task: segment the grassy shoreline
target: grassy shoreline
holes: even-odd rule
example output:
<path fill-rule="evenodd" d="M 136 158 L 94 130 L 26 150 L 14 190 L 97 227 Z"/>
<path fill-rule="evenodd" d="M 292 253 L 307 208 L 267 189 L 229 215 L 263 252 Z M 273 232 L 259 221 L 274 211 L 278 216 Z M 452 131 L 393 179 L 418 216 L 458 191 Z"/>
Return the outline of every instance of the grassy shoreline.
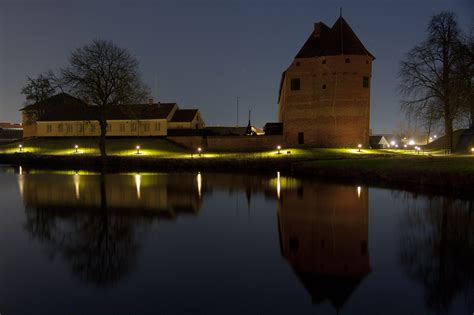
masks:
<path fill-rule="evenodd" d="M 280 171 L 299 176 L 347 180 L 370 184 L 423 186 L 444 189 L 452 189 L 474 191 L 474 155 L 441 156 L 434 151 L 420 155 L 411 151 L 352 149 L 302 149 L 298 148 L 282 149 L 280 155 L 277 151 L 253 152 L 205 152 L 200 156 L 194 151 L 189 150 L 163 139 L 115 139 L 108 142 L 109 155 L 107 159 L 108 171 L 116 172 L 129 171 L 231 171 L 259 173 Z M 35 168 L 51 169 L 100 170 L 100 157 L 95 150 L 92 140 L 77 140 L 79 148 L 76 154 L 73 144 L 77 141 L 73 139 L 52 140 L 48 139 L 36 139 L 22 142 L 22 152 L 19 151 L 18 143 L 0 146 L 0 164 L 20 165 Z M 138 155 L 134 146 L 139 142 L 141 147 Z"/>

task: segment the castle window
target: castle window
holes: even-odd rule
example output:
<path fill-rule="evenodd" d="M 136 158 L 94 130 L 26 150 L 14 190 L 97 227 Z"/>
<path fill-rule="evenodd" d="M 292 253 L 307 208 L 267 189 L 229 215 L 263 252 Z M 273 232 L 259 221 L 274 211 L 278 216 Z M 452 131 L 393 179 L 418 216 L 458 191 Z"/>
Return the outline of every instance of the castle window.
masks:
<path fill-rule="evenodd" d="M 47 124 L 46 129 L 47 133 L 51 133 L 52 131 L 52 125 L 51 124 Z"/>
<path fill-rule="evenodd" d="M 155 123 L 155 131 L 159 131 L 160 129 L 160 123 Z"/>
<path fill-rule="evenodd" d="M 300 66 L 300 62 L 296 62 L 296 66 Z"/>
<path fill-rule="evenodd" d="M 125 125 L 126 124 L 122 123 L 120 125 L 120 132 L 125 132 Z"/>
<path fill-rule="evenodd" d="M 83 123 L 82 125 L 81 123 L 77 125 L 78 132 L 83 132 L 84 130 L 84 128 Z"/>
<path fill-rule="evenodd" d="M 290 89 L 293 90 L 291 91 L 300 90 L 300 79 L 298 78 L 293 78 L 295 79 L 291 79 L 290 84 Z"/>
<path fill-rule="evenodd" d="M 298 144 L 304 144 L 304 132 L 299 132 L 298 135 Z"/>
<path fill-rule="evenodd" d="M 326 64 L 326 60 L 322 60 L 322 64 Z"/>
<path fill-rule="evenodd" d="M 345 61 L 345 63 L 350 63 L 350 61 L 351 63 L 350 58 L 346 58 Z"/>
<path fill-rule="evenodd" d="M 111 124 L 107 124 L 107 132 L 111 132 L 112 130 L 112 125 Z"/>
<path fill-rule="evenodd" d="M 323 90 L 327 89 L 326 88 L 326 84 L 323 84 L 322 87 Z"/>
<path fill-rule="evenodd" d="M 132 123 L 131 127 L 131 131 L 136 132 L 137 130 L 137 124 L 136 123 Z"/>
<path fill-rule="evenodd" d="M 71 124 L 67 124 L 66 127 L 66 132 L 72 132 L 72 125 Z"/>
<path fill-rule="evenodd" d="M 365 76 L 363 78 L 363 87 L 365 88 L 369 88 L 369 77 Z"/>
<path fill-rule="evenodd" d="M 143 127 L 144 131 L 149 131 L 149 124 L 147 123 L 145 123 Z"/>
<path fill-rule="evenodd" d="M 90 126 L 90 128 L 91 132 L 95 132 L 96 128 L 95 122 L 94 124 L 93 122 Z"/>
<path fill-rule="evenodd" d="M 369 64 L 369 62 L 370 61 L 366 60 L 366 64 Z"/>
<path fill-rule="evenodd" d="M 59 132 L 63 132 L 63 124 L 59 124 L 58 129 Z"/>

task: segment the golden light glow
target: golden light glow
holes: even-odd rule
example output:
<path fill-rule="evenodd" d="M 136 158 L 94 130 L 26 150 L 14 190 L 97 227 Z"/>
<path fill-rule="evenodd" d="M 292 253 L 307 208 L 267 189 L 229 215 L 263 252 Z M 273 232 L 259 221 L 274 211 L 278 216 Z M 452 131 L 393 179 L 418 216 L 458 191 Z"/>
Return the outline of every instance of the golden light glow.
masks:
<path fill-rule="evenodd" d="M 141 175 L 139 174 L 135 174 L 134 179 L 135 177 L 135 183 L 137 192 L 137 196 L 139 200 L 141 197 L 140 191 L 141 185 Z"/>
<path fill-rule="evenodd" d="M 80 199 L 80 175 L 77 173 L 76 172 L 73 176 L 73 180 L 75 188 L 75 193 L 76 199 Z"/>
<path fill-rule="evenodd" d="M 23 173 L 22 166 L 19 166 L 19 171 L 18 182 L 20 193 L 23 199 L 24 187 L 24 177 Z"/>
<path fill-rule="evenodd" d="M 361 186 L 358 186 L 357 189 L 357 193 L 359 199 L 361 195 L 361 188 L 362 190 Z"/>
<path fill-rule="evenodd" d="M 197 184 L 198 192 L 198 196 L 201 197 L 201 191 L 202 179 L 201 174 L 202 173 L 198 172 L 197 177 Z"/>
<path fill-rule="evenodd" d="M 281 181 L 280 180 L 280 172 L 277 172 L 277 198 L 280 199 Z"/>

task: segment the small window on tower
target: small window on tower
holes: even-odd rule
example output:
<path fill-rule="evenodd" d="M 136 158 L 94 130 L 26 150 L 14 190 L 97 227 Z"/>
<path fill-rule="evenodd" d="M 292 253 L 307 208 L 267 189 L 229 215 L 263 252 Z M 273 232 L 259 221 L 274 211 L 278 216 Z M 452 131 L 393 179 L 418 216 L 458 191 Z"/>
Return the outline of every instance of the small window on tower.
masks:
<path fill-rule="evenodd" d="M 323 90 L 327 89 L 326 88 L 326 84 L 323 84 L 322 87 Z"/>
<path fill-rule="evenodd" d="M 345 63 L 350 63 L 350 61 L 351 63 L 350 58 L 346 58 L 345 61 Z"/>
<path fill-rule="evenodd" d="M 291 91 L 300 90 L 300 79 L 298 78 L 293 78 L 295 79 L 291 79 L 290 84 L 290 89 L 293 90 Z"/>
<path fill-rule="evenodd" d="M 366 60 L 366 64 L 369 64 L 369 62 L 370 61 Z"/>
<path fill-rule="evenodd" d="M 326 60 L 322 60 L 322 64 L 326 64 Z"/>
<path fill-rule="evenodd" d="M 369 77 L 365 76 L 363 78 L 363 87 L 365 88 L 369 88 Z"/>
<path fill-rule="evenodd" d="M 296 62 L 296 66 L 300 66 L 300 62 Z"/>

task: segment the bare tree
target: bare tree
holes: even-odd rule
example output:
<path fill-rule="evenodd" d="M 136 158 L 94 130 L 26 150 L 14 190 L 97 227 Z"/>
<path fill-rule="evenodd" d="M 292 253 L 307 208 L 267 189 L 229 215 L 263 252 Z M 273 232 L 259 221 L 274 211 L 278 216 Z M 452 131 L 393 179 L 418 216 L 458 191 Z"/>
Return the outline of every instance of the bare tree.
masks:
<path fill-rule="evenodd" d="M 26 101 L 29 104 L 37 103 L 46 99 L 54 95 L 57 89 L 51 79 L 50 72 L 45 74 L 41 74 L 36 78 L 28 77 L 28 83 L 21 89 L 21 94 L 25 95 Z"/>
<path fill-rule="evenodd" d="M 472 129 L 474 126 L 474 87 L 473 89 L 474 81 L 474 38 L 473 31 L 463 39 L 459 50 L 460 56 L 458 63 L 455 66 L 455 71 L 457 84 L 456 99 L 460 104 L 463 113 L 463 117 L 469 121 L 469 125 Z"/>
<path fill-rule="evenodd" d="M 430 106 L 434 111 L 439 113 L 444 123 L 445 134 L 448 138 L 448 148 L 453 149 L 453 123 L 460 113 L 460 104 L 455 99 L 456 86 L 457 82 L 455 78 L 455 65 L 459 61 L 460 33 L 454 14 L 449 12 L 443 12 L 432 17 L 427 29 L 428 33 L 428 39 L 416 46 L 407 54 L 406 59 L 401 62 L 401 68 L 399 73 L 400 81 L 400 92 L 411 99 L 402 101 L 402 109 L 408 113 L 431 111 Z"/>
<path fill-rule="evenodd" d="M 107 112 L 111 106 L 120 104 L 139 103 L 147 99 L 149 95 L 149 90 L 140 78 L 138 70 L 138 61 L 126 50 L 117 46 L 110 41 L 100 40 L 94 40 L 93 42 L 73 51 L 70 57 L 68 66 L 62 69 L 62 80 L 66 86 L 68 86 L 75 95 L 87 101 L 98 108 L 97 117 L 100 127 L 100 138 L 99 145 L 102 158 L 103 167 L 105 168 L 106 160 L 106 145 L 105 141 L 107 130 Z"/>

